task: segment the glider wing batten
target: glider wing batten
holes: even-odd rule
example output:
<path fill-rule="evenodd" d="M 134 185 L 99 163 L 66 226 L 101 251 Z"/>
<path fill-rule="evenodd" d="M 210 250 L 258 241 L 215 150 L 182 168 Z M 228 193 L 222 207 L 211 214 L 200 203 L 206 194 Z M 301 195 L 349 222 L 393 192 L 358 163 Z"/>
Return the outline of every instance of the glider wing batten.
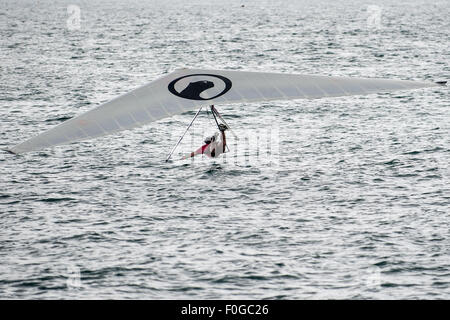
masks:
<path fill-rule="evenodd" d="M 282 92 L 278 88 L 277 84 L 272 84 L 267 78 L 265 73 L 261 73 L 261 80 L 263 84 L 262 90 L 261 88 L 262 93 L 266 99 L 270 99 L 270 97 L 277 97 L 281 99 L 285 99 L 286 98 Z"/>
<path fill-rule="evenodd" d="M 426 87 L 440 86 L 436 83 L 416 82 L 412 81 L 379 79 L 299 75 L 221 70 L 179 69 L 173 72 L 102 104 L 95 108 L 60 124 L 44 132 L 39 135 L 13 147 L 10 151 L 18 153 L 41 149 L 52 146 L 101 136 L 133 128 L 174 115 L 193 110 L 202 105 L 214 104 L 301 99 L 355 95 L 406 89 L 414 89 Z"/>

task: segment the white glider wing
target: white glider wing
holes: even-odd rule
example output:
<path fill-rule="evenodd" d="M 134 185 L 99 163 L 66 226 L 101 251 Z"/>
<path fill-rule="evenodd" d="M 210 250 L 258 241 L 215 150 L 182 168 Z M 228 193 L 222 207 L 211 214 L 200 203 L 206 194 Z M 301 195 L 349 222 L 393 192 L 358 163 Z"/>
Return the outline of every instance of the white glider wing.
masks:
<path fill-rule="evenodd" d="M 439 84 L 431 82 L 422 82 L 397 80 L 302 75 L 219 70 L 179 69 L 130 92 L 122 95 L 78 116 L 64 122 L 40 134 L 13 147 L 9 151 L 15 153 L 22 153 L 42 149 L 53 146 L 97 137 L 144 125 L 158 120 L 188 111 L 193 110 L 202 105 L 212 105 L 277 100 L 308 99 L 339 96 L 368 94 L 373 93 L 438 86 Z"/>

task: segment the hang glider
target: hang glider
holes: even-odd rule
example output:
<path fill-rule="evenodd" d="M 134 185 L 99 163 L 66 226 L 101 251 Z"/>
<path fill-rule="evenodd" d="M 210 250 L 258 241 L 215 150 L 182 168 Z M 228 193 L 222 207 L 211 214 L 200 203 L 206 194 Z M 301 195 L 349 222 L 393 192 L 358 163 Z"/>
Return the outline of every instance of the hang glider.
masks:
<path fill-rule="evenodd" d="M 398 90 L 413 89 L 438 86 L 445 83 L 423 82 L 400 80 L 303 75 L 217 70 L 185 69 L 179 69 L 130 92 L 122 95 L 78 116 L 64 122 L 11 148 L 9 152 L 17 154 L 102 136 L 133 128 L 188 111 L 192 111 L 201 106 L 277 100 L 308 99 L 354 95 L 358 95 Z"/>

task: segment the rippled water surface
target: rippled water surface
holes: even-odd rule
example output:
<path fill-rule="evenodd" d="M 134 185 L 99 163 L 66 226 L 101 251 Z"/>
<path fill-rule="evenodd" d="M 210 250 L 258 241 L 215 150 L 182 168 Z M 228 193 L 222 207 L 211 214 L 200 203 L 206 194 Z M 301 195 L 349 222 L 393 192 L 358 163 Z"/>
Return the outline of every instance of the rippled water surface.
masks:
<path fill-rule="evenodd" d="M 17 156 L 0 153 L 0 298 L 88 298 L 178 299 L 183 298 L 273 298 L 277 299 L 354 298 L 369 299 L 450 298 L 449 216 L 450 198 L 450 119 L 448 87 L 367 96 L 219 106 L 241 141 L 229 136 L 233 157 L 169 162 L 163 160 L 194 113 L 176 116 L 121 134 Z M 449 79 L 450 8 L 449 1 L 386 1 L 373 4 L 363 1 L 94 1 L 0 1 L 0 148 L 9 147 L 58 123 L 180 67 L 190 67 L 425 80 Z M 247 139 L 270 128 L 276 133 L 279 151 L 269 155 L 270 165 L 261 161 L 264 157 L 246 151 Z M 180 147 L 179 154 L 201 145 L 201 134 L 214 129 L 206 114 L 202 114 L 191 135 Z"/>

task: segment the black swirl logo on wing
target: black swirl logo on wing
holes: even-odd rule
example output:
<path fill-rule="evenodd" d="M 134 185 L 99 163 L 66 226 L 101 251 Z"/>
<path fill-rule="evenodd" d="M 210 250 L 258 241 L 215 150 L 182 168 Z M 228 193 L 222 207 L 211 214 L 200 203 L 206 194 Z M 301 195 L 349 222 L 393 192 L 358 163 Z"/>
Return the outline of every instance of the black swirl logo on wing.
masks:
<path fill-rule="evenodd" d="M 168 84 L 168 90 L 173 94 L 179 97 L 192 100 L 210 100 L 221 96 L 230 90 L 232 86 L 232 82 L 227 78 L 219 75 L 209 74 L 193 74 L 177 78 Z M 202 93 L 211 88 L 214 88 L 221 91 L 219 92 L 215 91 L 213 96 L 207 98 L 201 97 Z M 192 81 L 191 81 L 187 78 L 192 78 Z"/>

